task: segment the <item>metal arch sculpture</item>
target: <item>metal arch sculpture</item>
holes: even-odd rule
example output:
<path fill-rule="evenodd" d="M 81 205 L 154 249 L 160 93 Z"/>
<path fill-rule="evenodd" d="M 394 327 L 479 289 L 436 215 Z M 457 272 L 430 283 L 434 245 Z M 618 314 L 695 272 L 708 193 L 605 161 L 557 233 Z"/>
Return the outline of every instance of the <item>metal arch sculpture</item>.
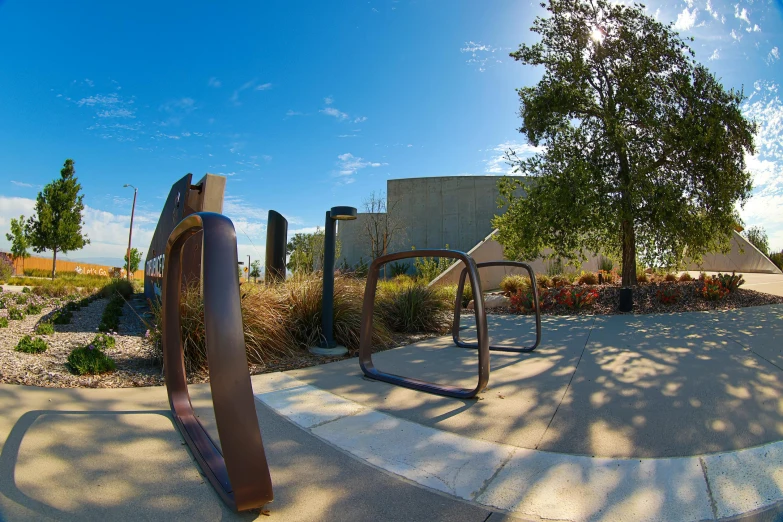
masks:
<path fill-rule="evenodd" d="M 501 260 L 503 261 L 496 261 L 484 262 L 476 264 L 477 269 L 496 266 L 506 266 L 517 267 L 526 269 L 531 279 L 531 285 L 535 310 L 536 330 L 536 340 L 534 344 L 530 346 L 517 347 L 509 346 L 499 346 L 489 345 L 489 351 L 495 351 L 521 353 L 525 353 L 534 351 L 540 343 L 541 337 L 541 318 L 536 279 L 533 269 L 529 264 L 522 262 Z M 456 346 L 463 348 L 478 348 L 480 343 L 469 343 L 461 340 L 459 328 L 461 313 L 461 304 L 467 272 L 467 270 L 463 269 L 458 283 L 453 324 L 452 325 L 452 337 Z"/>
<path fill-rule="evenodd" d="M 239 511 L 261 507 L 273 500 L 272 483 L 261 436 L 247 363 L 240 304 L 239 284 L 236 271 L 237 261 L 236 235 L 231 220 L 220 214 L 203 212 L 188 215 L 173 230 L 167 242 L 162 293 L 162 317 L 165 382 L 174 419 L 197 462 L 223 501 L 232 508 Z M 195 415 L 188 392 L 181 336 L 180 304 L 182 268 L 182 248 L 187 239 L 202 231 L 202 280 L 206 342 L 211 390 L 218 433 L 222 448 L 222 453 Z"/>
<path fill-rule="evenodd" d="M 462 261 L 469 276 L 472 287 L 478 289 L 478 296 L 482 295 L 475 261 L 465 253 L 453 250 L 428 249 L 394 253 L 376 258 L 372 263 L 369 269 L 363 304 L 360 338 L 359 358 L 361 370 L 369 378 L 425 392 L 456 398 L 472 398 L 486 387 L 489 378 L 490 360 L 486 316 L 484 310 L 483 298 L 475 300 L 475 311 L 477 330 L 478 364 L 478 381 L 475 388 L 469 389 L 443 385 L 383 372 L 376 368 L 372 360 L 372 327 L 374 306 L 380 267 L 389 262 L 416 257 L 446 257 Z"/>

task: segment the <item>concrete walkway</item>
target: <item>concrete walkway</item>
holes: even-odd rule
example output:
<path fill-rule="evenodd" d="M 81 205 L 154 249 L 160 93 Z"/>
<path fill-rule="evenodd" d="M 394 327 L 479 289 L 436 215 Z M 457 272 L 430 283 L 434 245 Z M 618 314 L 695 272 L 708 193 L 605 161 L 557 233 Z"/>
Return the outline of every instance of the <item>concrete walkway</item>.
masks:
<path fill-rule="evenodd" d="M 783 499 L 783 305 L 729 311 L 670 315 L 546 318 L 541 349 L 529 355 L 493 354 L 489 388 L 476 400 L 447 399 L 363 379 L 356 358 L 322 366 L 251 378 L 277 499 L 269 507 L 271 517 L 288 520 L 501 520 L 503 516 L 532 520 L 711 520 L 753 516 L 755 520 L 779 520 Z M 0 385 L 0 519 L 250 519 L 255 515 L 227 513 L 189 455 L 170 419 L 164 389 L 53 390 Z M 437 339 L 377 354 L 376 365 L 384 370 L 435 381 L 470 384 L 476 377 L 476 351 L 452 348 L 447 339 Z M 530 318 L 491 316 L 490 332 L 497 342 L 525 342 L 533 334 Z M 214 431 L 207 385 L 190 386 L 194 404 L 204 424 Z M 471 335 L 471 320 L 465 318 L 464 336 Z"/>

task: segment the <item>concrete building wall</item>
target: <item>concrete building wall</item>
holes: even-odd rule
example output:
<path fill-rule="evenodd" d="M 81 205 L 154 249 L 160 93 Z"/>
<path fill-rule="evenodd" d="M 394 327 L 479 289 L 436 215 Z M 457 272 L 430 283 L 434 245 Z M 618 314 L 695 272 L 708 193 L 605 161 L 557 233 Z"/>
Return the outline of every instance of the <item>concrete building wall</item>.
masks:
<path fill-rule="evenodd" d="M 692 262 L 687 265 L 687 270 L 697 270 L 723 272 L 729 272 L 734 271 L 738 272 L 759 273 L 782 274 L 781 270 L 745 238 L 734 230 L 731 242 L 731 250 L 728 254 L 718 253 L 713 253 L 703 256 L 702 263 L 698 264 Z"/>
<path fill-rule="evenodd" d="M 447 245 L 452 249 L 468 251 L 493 231 L 491 219 L 505 211 L 497 206 L 499 196 L 497 176 L 457 176 L 447 177 L 412 178 L 387 181 L 387 207 L 393 219 L 403 224 L 403 231 L 395 237 L 389 249 L 390 252 L 408 250 L 414 247 L 418 249 L 431 248 L 443 248 Z M 343 257 L 351 265 L 358 263 L 360 256 L 367 260 L 369 253 L 369 241 L 364 230 L 365 214 L 360 213 L 357 220 L 341 223 L 338 232 L 342 246 L 341 263 Z"/>

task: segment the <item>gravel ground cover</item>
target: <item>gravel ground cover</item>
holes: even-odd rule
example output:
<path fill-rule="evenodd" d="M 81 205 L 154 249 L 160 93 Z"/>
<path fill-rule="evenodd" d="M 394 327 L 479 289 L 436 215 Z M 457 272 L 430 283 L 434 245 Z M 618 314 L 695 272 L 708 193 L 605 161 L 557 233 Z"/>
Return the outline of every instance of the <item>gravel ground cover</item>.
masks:
<path fill-rule="evenodd" d="M 43 305 L 41 313 L 27 316 L 22 320 L 10 320 L 8 328 L 0 328 L 0 382 L 47 387 L 126 387 L 164 385 L 160 353 L 144 338 L 147 327 L 131 306 L 126 303 L 118 331 L 113 335 L 117 344 L 105 352 L 116 362 L 117 370 L 103 375 L 81 376 L 72 373 L 66 363 L 67 357 L 73 348 L 88 344 L 95 336 L 108 299 L 94 300 L 86 307 L 74 312 L 69 325 L 55 325 L 55 334 L 40 336 L 34 332 L 38 323 L 48 318 L 64 301 L 44 298 L 30 294 L 24 294 L 30 303 Z M 677 283 L 682 295 L 677 303 L 665 305 L 659 302 L 656 292 L 667 283 L 640 285 L 634 289 L 634 314 L 719 310 L 782 303 L 783 298 L 741 288 L 718 301 L 707 301 L 700 294 L 701 282 Z M 562 305 L 555 304 L 543 313 L 552 315 L 593 314 L 617 314 L 619 286 L 604 285 L 588 287 L 599 291 L 599 296 L 595 303 L 580 310 L 572 310 Z M 256 374 L 302 368 L 344 359 L 341 357 L 317 357 L 303 351 L 300 355 L 265 364 L 250 365 L 250 374 Z M 29 354 L 14 351 L 15 346 L 24 335 L 44 338 L 50 348 L 42 354 Z M 434 334 L 394 334 L 394 346 L 401 346 L 436 336 Z M 14 303 L 17 295 L 4 292 L 0 297 L 8 305 L 0 309 L 0 317 L 8 317 L 8 306 L 25 307 Z M 192 383 L 208 382 L 209 377 L 206 371 L 192 373 L 188 380 Z M 515 313 L 507 307 L 488 311 L 495 314 Z"/>

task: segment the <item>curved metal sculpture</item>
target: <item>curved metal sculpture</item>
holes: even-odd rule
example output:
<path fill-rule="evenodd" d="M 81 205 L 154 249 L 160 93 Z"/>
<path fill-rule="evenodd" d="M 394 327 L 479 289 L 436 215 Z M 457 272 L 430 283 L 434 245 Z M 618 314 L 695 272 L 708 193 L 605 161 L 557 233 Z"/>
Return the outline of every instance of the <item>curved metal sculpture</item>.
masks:
<path fill-rule="evenodd" d="M 417 257 L 446 257 L 463 261 L 473 289 L 478 289 L 477 295 L 482 296 L 475 260 L 461 251 L 431 249 L 395 253 L 375 258 L 369 269 L 363 304 L 359 356 L 360 366 L 364 374 L 370 378 L 409 388 L 434 394 L 458 398 L 471 398 L 486 387 L 489 378 L 490 362 L 486 316 L 484 310 L 483 297 L 475 300 L 475 311 L 477 331 L 478 365 L 478 381 L 475 388 L 469 389 L 433 383 L 413 378 L 382 372 L 375 367 L 372 360 L 372 327 L 374 306 L 380 267 L 388 262 Z"/>
<path fill-rule="evenodd" d="M 501 260 L 503 261 L 497 261 L 485 262 L 476 264 L 477 269 L 496 266 L 507 266 L 523 268 L 527 270 L 530 277 L 535 311 L 536 329 L 536 342 L 531 346 L 516 347 L 510 346 L 499 346 L 489 345 L 489 351 L 496 351 L 522 353 L 531 352 L 537 348 L 541 339 L 541 319 L 537 287 L 534 271 L 529 264 L 522 262 Z M 458 347 L 465 348 L 479 348 L 479 343 L 469 343 L 461 340 L 459 331 L 461 312 L 461 304 L 467 272 L 467 270 L 463 269 L 458 283 L 453 324 L 452 325 L 452 337 L 454 342 Z"/>
<path fill-rule="evenodd" d="M 235 230 L 230 220 L 221 214 L 202 212 L 186 216 L 172 232 L 166 246 L 162 294 L 162 323 L 165 382 L 174 419 L 192 453 L 210 482 L 226 504 L 239 511 L 260 507 L 273 500 L 272 483 L 261 437 L 246 357 L 237 272 L 237 250 Z M 202 281 L 207 357 L 215 417 L 222 453 L 195 415 L 188 392 L 181 336 L 180 302 L 182 274 L 182 248 L 186 240 L 202 230 Z"/>

